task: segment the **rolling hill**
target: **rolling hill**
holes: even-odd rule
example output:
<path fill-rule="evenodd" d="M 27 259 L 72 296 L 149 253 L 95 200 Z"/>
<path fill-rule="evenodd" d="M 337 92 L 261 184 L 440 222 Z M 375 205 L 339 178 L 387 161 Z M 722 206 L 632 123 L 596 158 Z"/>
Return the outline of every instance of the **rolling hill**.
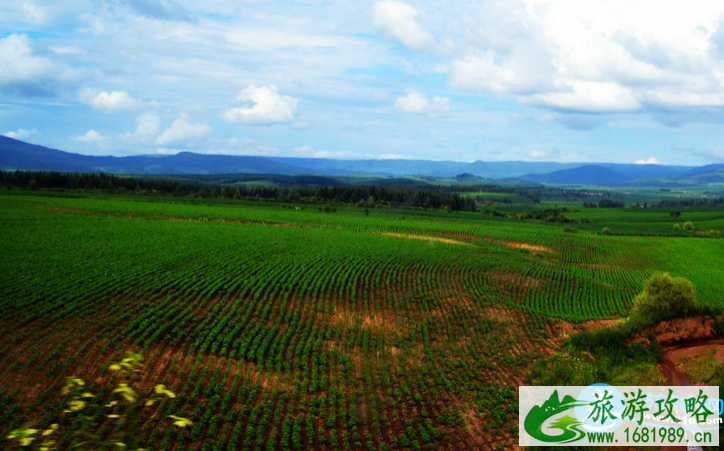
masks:
<path fill-rule="evenodd" d="M 599 163 L 568 163 L 507 161 L 485 162 L 481 161 L 467 162 L 416 160 L 341 160 L 314 158 L 215 155 L 184 152 L 173 155 L 141 155 L 120 157 L 82 155 L 44 147 L 0 136 L 0 170 L 37 170 L 67 172 L 102 172 L 118 174 L 161 175 L 273 174 L 291 176 L 310 175 L 357 175 L 387 177 L 421 176 L 426 177 L 454 177 L 461 174 L 468 174 L 487 179 L 512 180 L 536 184 L 563 185 L 623 186 L 672 186 L 691 187 L 724 182 L 724 164 L 697 167 Z"/>

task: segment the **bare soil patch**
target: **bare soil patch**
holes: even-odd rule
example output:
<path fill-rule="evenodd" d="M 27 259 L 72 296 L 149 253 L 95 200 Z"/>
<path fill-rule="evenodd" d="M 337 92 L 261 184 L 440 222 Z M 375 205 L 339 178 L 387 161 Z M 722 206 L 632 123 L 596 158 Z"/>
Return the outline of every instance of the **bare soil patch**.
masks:
<path fill-rule="evenodd" d="M 347 306 L 335 304 L 333 313 L 317 312 L 316 319 L 320 324 L 325 322 L 331 325 L 341 325 L 349 328 L 358 325 L 362 328 L 377 332 L 386 334 L 399 333 L 405 333 L 408 329 L 401 317 L 392 312 L 379 311 L 373 312 L 358 312 Z"/>
<path fill-rule="evenodd" d="M 267 221 L 250 220 L 237 218 L 214 218 L 216 219 L 182 217 L 167 215 L 151 215 L 127 213 L 128 214 L 118 214 L 84 209 L 59 206 L 48 206 L 47 208 L 52 211 L 57 211 L 69 213 L 82 214 L 92 216 L 115 217 L 121 217 L 147 219 L 160 220 L 192 222 L 213 222 L 234 223 L 260 225 L 276 227 L 310 228 L 313 226 L 298 224 Z"/>
<path fill-rule="evenodd" d="M 508 247 L 516 249 L 522 249 L 531 251 L 542 252 L 554 253 L 555 251 L 551 248 L 546 246 L 540 245 L 536 245 L 524 242 L 514 241 L 502 241 L 502 244 Z"/>
<path fill-rule="evenodd" d="M 482 309 L 483 316 L 490 318 L 499 318 L 497 319 L 507 318 L 515 314 L 515 310 L 503 304 L 497 305 L 491 305 L 487 306 Z"/>
<path fill-rule="evenodd" d="M 523 276 L 519 273 L 492 271 L 490 271 L 485 274 L 497 282 L 501 283 L 505 286 L 512 287 L 517 287 L 521 286 L 527 289 L 533 288 L 536 289 L 540 286 L 541 280 L 530 276 Z"/>
<path fill-rule="evenodd" d="M 372 234 L 384 236 L 388 236 L 407 239 L 421 240 L 425 241 L 438 242 L 443 242 L 443 243 L 460 245 L 469 246 L 473 246 L 473 244 L 462 241 L 452 239 L 448 238 L 437 237 L 425 235 L 419 235 L 407 234 L 388 232 L 366 232 Z"/>
<path fill-rule="evenodd" d="M 716 335 L 712 325 L 714 321 L 710 319 L 705 320 L 701 317 L 693 317 L 689 318 L 680 318 L 663 321 L 654 329 L 659 343 L 665 346 L 683 342 L 699 340 L 708 340 Z"/>
<path fill-rule="evenodd" d="M 90 215 L 94 214 L 92 211 L 84 209 L 77 208 L 73 208 L 61 206 L 48 206 L 47 208 L 52 211 L 58 211 L 70 213 L 85 214 Z"/>
<path fill-rule="evenodd" d="M 698 345 L 687 347 L 671 349 L 666 354 L 672 361 L 677 362 L 683 357 L 696 357 L 708 351 L 713 351 L 713 358 L 720 364 L 724 364 L 724 339 L 717 339 L 711 341 L 706 344 Z"/>
<path fill-rule="evenodd" d="M 606 327 L 612 327 L 620 321 L 620 319 L 609 319 L 607 320 L 591 320 L 576 324 L 564 320 L 560 320 L 553 324 L 553 329 L 554 335 L 560 342 L 564 341 L 577 332 L 586 331 L 588 332 Z"/>

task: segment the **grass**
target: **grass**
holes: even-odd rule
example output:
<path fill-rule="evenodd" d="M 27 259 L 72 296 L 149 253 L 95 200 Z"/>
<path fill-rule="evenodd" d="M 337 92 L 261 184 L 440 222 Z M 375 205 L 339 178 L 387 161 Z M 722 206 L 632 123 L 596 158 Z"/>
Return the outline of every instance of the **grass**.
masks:
<path fill-rule="evenodd" d="M 681 356 L 677 362 L 677 367 L 682 367 L 683 371 L 687 374 L 693 383 L 710 383 L 722 370 L 722 365 L 715 359 L 716 349 L 710 349 L 702 352 L 694 356 Z"/>
<path fill-rule="evenodd" d="M 616 386 L 657 386 L 666 384 L 666 379 L 660 373 L 655 364 L 644 362 L 640 362 L 635 364 L 627 366 L 619 366 L 610 376 L 610 384 Z"/>

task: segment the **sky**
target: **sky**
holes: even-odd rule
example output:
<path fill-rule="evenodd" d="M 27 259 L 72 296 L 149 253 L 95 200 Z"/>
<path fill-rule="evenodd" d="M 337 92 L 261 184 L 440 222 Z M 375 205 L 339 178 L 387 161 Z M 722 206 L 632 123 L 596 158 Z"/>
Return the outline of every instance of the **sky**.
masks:
<path fill-rule="evenodd" d="M 171 154 L 185 151 L 214 154 L 371 159 L 413 158 L 426 160 L 604 162 L 697 165 L 724 162 L 724 2 L 657 0 L 355 0 L 204 0 L 0 0 L 0 134 L 53 148 L 91 155 Z"/>

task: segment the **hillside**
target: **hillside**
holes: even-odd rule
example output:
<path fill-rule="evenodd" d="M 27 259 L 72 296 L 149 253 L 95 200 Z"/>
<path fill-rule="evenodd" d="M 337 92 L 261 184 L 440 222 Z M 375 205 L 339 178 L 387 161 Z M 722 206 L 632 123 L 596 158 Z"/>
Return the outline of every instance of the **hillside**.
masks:
<path fill-rule="evenodd" d="M 183 152 L 173 155 L 149 155 L 118 157 L 108 156 L 86 156 L 39 146 L 0 136 L 0 169 L 42 170 L 68 172 L 103 172 L 120 174 L 159 175 L 273 174 L 295 176 L 302 175 L 346 175 L 392 177 L 420 176 L 427 177 L 454 177 L 461 174 L 468 174 L 487 179 L 514 179 L 530 183 L 617 186 L 644 181 L 643 185 L 658 184 L 659 180 L 674 177 L 691 177 L 690 183 L 709 180 L 708 174 L 721 168 L 715 165 L 698 168 L 677 166 L 538 162 L 506 161 L 489 162 L 477 161 L 468 163 L 447 161 L 411 160 L 342 160 L 310 158 L 214 155 Z"/>
<path fill-rule="evenodd" d="M 669 271 L 693 281 L 700 304 L 721 307 L 721 275 L 712 269 L 724 265 L 724 241 L 715 237 L 664 236 L 604 235 L 597 232 L 605 224 L 618 232 L 622 220 L 634 221 L 640 233 L 672 228 L 670 216 L 654 210 L 628 209 L 600 215 L 598 209 L 584 209 L 596 231 L 568 232 L 561 224 L 461 212 L 379 208 L 367 215 L 361 207 L 341 207 L 334 213 L 320 212 L 316 205 L 242 201 L 153 198 L 44 196 L 38 192 L 14 190 L 0 193 L 0 222 L 3 230 L 0 289 L 0 347 L 0 432 L 4 436 L 27 421 L 65 424 L 57 406 L 67 376 L 83 377 L 100 385 L 108 385 L 114 373 L 99 369 L 133 351 L 142 353 L 146 365 L 141 387 L 164 383 L 178 398 L 149 408 L 153 418 L 140 429 L 139 437 L 148 448 L 190 451 L 221 449 L 271 449 L 404 451 L 414 449 L 489 451 L 512 449 L 517 439 L 518 390 L 533 362 L 560 349 L 576 323 L 610 321 L 627 315 L 633 299 L 653 271 Z M 703 229 L 722 228 L 720 211 L 683 213 Z M 173 414 L 193 420 L 193 428 L 180 433 L 165 427 L 164 417 Z"/>
<path fill-rule="evenodd" d="M 47 170 L 70 172 L 104 172 L 124 174 L 166 174 L 170 175 L 187 174 L 231 174 L 235 173 L 260 174 L 299 175 L 306 174 L 331 175 L 412 176 L 452 177 L 462 173 L 470 173 L 483 178 L 493 178 L 516 177 L 527 173 L 575 167 L 576 164 L 518 162 L 481 162 L 465 163 L 449 161 L 409 160 L 340 160 L 317 158 L 212 155 L 183 152 L 173 155 L 153 155 L 120 157 L 80 155 L 39 146 L 0 136 L 0 169 Z"/>
<path fill-rule="evenodd" d="M 619 186 L 627 182 L 632 180 L 632 178 L 615 171 L 613 169 L 596 165 L 587 165 L 580 167 L 571 169 L 556 171 L 546 174 L 530 174 L 519 178 L 528 182 L 558 185 L 588 185 L 611 186 Z"/>

